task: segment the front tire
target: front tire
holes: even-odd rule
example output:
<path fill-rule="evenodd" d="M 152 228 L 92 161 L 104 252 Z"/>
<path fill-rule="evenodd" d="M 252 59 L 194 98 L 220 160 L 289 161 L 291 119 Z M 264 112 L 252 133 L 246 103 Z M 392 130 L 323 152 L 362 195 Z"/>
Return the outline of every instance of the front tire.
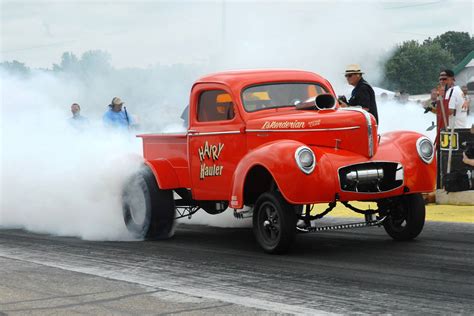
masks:
<path fill-rule="evenodd" d="M 135 238 L 142 239 L 166 239 L 172 237 L 174 230 L 175 207 L 173 194 L 173 190 L 163 190 L 159 188 L 155 178 L 149 167 L 144 166 L 140 171 L 130 177 L 124 186 L 122 193 L 122 200 L 123 216 L 125 224 L 128 230 Z"/>
<path fill-rule="evenodd" d="M 411 195 L 402 196 L 397 198 L 390 204 L 387 217 L 383 225 L 388 235 L 394 239 L 400 241 L 412 240 L 420 234 L 423 228 L 425 220 L 425 204 L 421 194 L 413 194 Z"/>
<path fill-rule="evenodd" d="M 254 208 L 253 217 L 253 231 L 258 243 L 265 252 L 270 253 L 283 253 L 287 251 L 295 239 L 296 231 L 296 216 L 294 206 L 289 204 L 281 195 L 278 191 L 263 193 L 257 200 Z"/>

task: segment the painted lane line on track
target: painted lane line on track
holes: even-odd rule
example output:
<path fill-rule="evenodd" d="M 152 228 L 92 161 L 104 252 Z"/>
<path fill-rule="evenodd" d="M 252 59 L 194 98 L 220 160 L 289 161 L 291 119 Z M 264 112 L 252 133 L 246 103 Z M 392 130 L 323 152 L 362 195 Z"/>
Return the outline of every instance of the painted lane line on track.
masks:
<path fill-rule="evenodd" d="M 195 297 L 202 297 L 244 306 L 254 308 L 275 312 L 302 315 L 339 315 L 334 313 L 276 302 L 271 300 L 265 300 L 244 296 L 240 296 L 193 287 L 187 287 L 180 283 L 169 281 L 148 278 L 147 276 L 127 274 L 122 271 L 114 271 L 113 267 L 106 264 L 101 266 L 96 262 L 93 267 L 86 267 L 91 263 L 86 263 L 82 268 L 77 261 L 72 262 L 66 258 L 62 260 L 48 260 L 46 255 L 36 254 L 32 253 L 24 254 L 18 249 L 11 251 L 6 249 L 0 248 L 0 256 L 11 259 L 19 260 L 64 270 L 92 275 L 141 285 L 184 294 Z"/>

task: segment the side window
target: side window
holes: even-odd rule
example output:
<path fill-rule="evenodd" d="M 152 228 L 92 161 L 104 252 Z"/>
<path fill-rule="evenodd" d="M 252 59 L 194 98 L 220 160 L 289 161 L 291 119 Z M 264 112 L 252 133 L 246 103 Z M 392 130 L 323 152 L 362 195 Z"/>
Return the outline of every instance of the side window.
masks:
<path fill-rule="evenodd" d="M 220 121 L 229 120 L 233 119 L 235 115 L 233 103 L 230 95 L 226 92 L 222 90 L 210 90 L 204 92 L 200 95 L 197 110 L 197 119 L 199 122 Z"/>

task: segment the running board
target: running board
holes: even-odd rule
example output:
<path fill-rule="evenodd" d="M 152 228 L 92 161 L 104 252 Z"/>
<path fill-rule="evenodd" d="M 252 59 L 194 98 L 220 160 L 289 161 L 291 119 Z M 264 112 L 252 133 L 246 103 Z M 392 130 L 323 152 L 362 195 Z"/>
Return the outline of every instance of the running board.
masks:
<path fill-rule="evenodd" d="M 297 225 L 297 231 L 306 233 L 323 231 L 334 230 L 350 229 L 355 228 L 369 227 L 374 226 L 378 226 L 382 225 L 386 218 L 386 216 L 382 218 L 381 219 L 363 222 L 355 223 L 343 224 L 330 226 L 314 227 L 298 227 Z"/>

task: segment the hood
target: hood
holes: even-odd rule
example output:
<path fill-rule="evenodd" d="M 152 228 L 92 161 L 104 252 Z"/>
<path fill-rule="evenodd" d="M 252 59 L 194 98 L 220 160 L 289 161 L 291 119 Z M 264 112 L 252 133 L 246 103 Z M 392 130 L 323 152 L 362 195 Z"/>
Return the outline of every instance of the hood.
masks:
<path fill-rule="evenodd" d="M 246 131 L 248 134 L 248 145 L 254 148 L 259 146 L 264 143 L 281 139 L 290 139 L 299 141 L 309 146 L 316 146 L 329 147 L 347 150 L 363 155 L 369 158 L 373 156 L 377 149 L 377 128 L 375 118 L 367 112 L 358 108 L 341 108 L 334 110 L 323 110 L 319 111 L 307 110 L 296 110 L 294 109 L 282 111 L 282 109 L 275 111 L 262 111 L 255 113 L 253 117 L 247 120 Z"/>

